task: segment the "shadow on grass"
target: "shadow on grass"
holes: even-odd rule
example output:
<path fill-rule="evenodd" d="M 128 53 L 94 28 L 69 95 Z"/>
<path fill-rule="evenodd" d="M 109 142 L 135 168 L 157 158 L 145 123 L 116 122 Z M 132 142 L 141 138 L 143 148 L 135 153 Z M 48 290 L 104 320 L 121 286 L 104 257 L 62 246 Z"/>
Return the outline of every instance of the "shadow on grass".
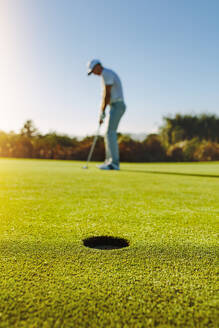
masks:
<path fill-rule="evenodd" d="M 187 176 L 196 177 L 213 178 L 219 178 L 219 175 L 209 175 L 205 174 L 187 173 L 174 172 L 158 171 L 151 171 L 145 170 L 147 171 L 141 170 L 136 170 L 122 169 L 121 172 L 125 172 L 140 173 L 155 174 L 172 175 Z"/>

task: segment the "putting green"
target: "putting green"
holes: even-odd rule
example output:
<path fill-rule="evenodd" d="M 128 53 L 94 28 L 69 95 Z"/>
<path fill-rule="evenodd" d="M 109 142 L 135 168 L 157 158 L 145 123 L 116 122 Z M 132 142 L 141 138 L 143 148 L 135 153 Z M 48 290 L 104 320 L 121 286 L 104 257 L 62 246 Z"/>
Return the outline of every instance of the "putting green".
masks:
<path fill-rule="evenodd" d="M 30 160 L 0 159 L 0 327 L 156 327 L 217 327 L 217 307 L 218 303 L 216 291 L 217 257 L 217 238 L 219 211 L 219 163 L 155 164 L 121 164 L 122 171 L 99 171 L 93 162 L 88 170 L 81 170 L 82 162 Z M 110 236 L 128 239 L 130 247 L 106 250 L 89 248 L 83 245 L 83 240 L 93 236 Z"/>

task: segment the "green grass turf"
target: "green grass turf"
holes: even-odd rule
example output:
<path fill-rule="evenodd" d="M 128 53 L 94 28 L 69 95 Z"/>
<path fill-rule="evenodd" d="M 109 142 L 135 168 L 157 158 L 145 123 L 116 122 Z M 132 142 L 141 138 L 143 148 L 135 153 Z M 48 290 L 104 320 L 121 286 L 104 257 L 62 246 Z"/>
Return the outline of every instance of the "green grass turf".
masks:
<path fill-rule="evenodd" d="M 218 304 L 216 290 L 217 258 L 217 233 L 219 213 L 219 163 L 155 164 L 122 164 L 120 172 L 113 171 L 105 172 L 97 170 L 93 162 L 88 170 L 82 170 L 80 162 L 61 161 L 0 159 L 0 327 L 199 327 L 217 327 Z M 84 247 L 82 240 L 87 237 L 106 235 L 128 238 L 131 247 L 114 250 L 98 250 Z"/>

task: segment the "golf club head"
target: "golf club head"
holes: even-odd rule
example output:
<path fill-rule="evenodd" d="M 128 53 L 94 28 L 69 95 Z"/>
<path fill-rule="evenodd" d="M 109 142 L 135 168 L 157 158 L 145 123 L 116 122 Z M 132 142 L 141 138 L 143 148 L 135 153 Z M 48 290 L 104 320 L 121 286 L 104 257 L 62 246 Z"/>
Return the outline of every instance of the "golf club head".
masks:
<path fill-rule="evenodd" d="M 86 165 L 81 168 L 85 169 L 88 169 L 88 166 Z"/>

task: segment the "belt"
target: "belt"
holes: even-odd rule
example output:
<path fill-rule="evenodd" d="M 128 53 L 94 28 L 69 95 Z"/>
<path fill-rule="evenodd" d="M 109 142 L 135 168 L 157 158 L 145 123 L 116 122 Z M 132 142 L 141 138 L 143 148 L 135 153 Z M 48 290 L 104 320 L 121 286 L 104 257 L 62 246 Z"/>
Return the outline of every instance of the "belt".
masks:
<path fill-rule="evenodd" d="M 121 98 L 120 98 L 113 100 L 109 103 L 111 104 L 119 102 L 123 102 L 125 101 Z"/>

